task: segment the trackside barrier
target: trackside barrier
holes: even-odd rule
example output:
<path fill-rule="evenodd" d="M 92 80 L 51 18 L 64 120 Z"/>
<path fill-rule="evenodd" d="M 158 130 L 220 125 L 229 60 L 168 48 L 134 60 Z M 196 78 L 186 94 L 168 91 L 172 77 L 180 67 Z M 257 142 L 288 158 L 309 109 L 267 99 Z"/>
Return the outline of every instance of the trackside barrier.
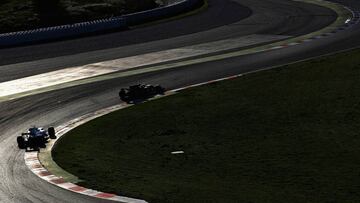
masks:
<path fill-rule="evenodd" d="M 183 0 L 174 2 L 170 5 L 149 10 L 107 19 L 98 20 L 86 22 L 50 27 L 36 29 L 23 31 L 0 34 L 0 47 L 14 46 L 28 43 L 32 43 L 42 41 L 46 41 L 64 38 L 74 37 L 92 33 L 105 31 L 117 29 L 124 29 L 130 26 L 146 22 L 173 15 L 176 15 L 188 11 L 192 9 L 199 4 L 203 0 Z"/>
<path fill-rule="evenodd" d="M 97 32 L 114 29 L 124 28 L 127 26 L 124 18 L 120 17 L 113 18 L 73 24 L 50 27 L 24 31 L 0 34 L 0 46 L 12 46 L 21 44 L 47 40 L 52 40 L 62 38 L 78 36 L 84 34 Z"/>

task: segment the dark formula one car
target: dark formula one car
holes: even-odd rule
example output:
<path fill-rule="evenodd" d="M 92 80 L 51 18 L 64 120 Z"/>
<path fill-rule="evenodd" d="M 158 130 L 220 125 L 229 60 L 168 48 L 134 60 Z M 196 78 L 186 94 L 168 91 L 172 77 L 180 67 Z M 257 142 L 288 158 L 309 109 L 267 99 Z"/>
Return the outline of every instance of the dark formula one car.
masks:
<path fill-rule="evenodd" d="M 49 138 L 52 139 L 56 139 L 55 130 L 53 127 L 49 127 L 47 131 L 40 127 L 33 127 L 28 129 L 28 132 L 24 133 L 22 133 L 20 137 L 19 135 L 17 138 L 18 147 L 21 149 L 31 150 L 39 150 L 40 147 L 45 147 L 45 143 L 47 142 Z"/>
<path fill-rule="evenodd" d="M 142 101 L 155 96 L 155 95 L 164 94 L 165 92 L 165 88 L 164 88 L 159 85 L 147 85 L 137 84 L 139 85 L 135 85 L 128 87 L 130 88 L 122 88 L 119 93 L 119 96 L 121 100 L 126 102 L 129 103 L 134 103 L 138 101 Z"/>

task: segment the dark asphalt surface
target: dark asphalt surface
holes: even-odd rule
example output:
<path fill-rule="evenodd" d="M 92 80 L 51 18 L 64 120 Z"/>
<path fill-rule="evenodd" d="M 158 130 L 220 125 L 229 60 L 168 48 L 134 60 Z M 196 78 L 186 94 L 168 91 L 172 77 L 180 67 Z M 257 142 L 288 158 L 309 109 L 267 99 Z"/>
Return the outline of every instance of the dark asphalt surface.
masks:
<path fill-rule="evenodd" d="M 170 89 L 208 80 L 240 73 L 257 70 L 274 65 L 282 64 L 360 45 L 360 41 L 357 37 L 360 33 L 360 26 L 356 25 L 350 29 L 326 38 L 292 47 L 202 64 L 105 81 L 42 94 L 11 101 L 0 103 L 0 128 L 2 132 L 0 136 L 0 178 L 0 202 L 101 202 L 99 200 L 72 193 L 55 187 L 44 182 L 30 172 L 25 165 L 23 159 L 23 151 L 18 150 L 15 141 L 16 135 L 29 126 L 34 124 L 46 126 L 60 124 L 83 114 L 119 103 L 116 91 L 121 87 L 139 82 L 160 84 Z M 217 10 L 218 15 L 211 15 L 203 18 L 204 22 L 208 22 L 208 26 L 196 31 L 197 26 L 203 23 L 196 24 L 197 15 L 180 20 L 157 25 L 153 27 L 148 27 L 127 31 L 131 33 L 147 30 L 151 32 L 159 29 L 167 39 L 151 41 L 158 38 L 142 38 L 133 34 L 129 37 L 136 41 L 121 43 L 120 35 L 126 38 L 126 32 L 109 34 L 104 36 L 86 38 L 33 46 L 0 50 L 1 64 L 8 64 L 16 62 L 32 61 L 30 62 L 0 67 L 0 81 L 5 81 L 25 76 L 53 70 L 72 65 L 79 65 L 97 61 L 130 55 L 144 53 L 197 43 L 256 33 L 291 35 L 299 35 L 316 30 L 331 23 L 335 17 L 333 12 L 317 6 L 282 0 L 266 0 L 260 2 L 256 0 L 247 0 L 241 1 L 242 5 L 249 7 L 253 10 L 253 15 L 245 19 L 241 20 L 245 15 L 239 17 L 235 14 L 249 10 L 231 1 L 212 0 L 209 5 L 215 5 L 224 10 Z M 353 0 L 346 0 L 342 2 L 355 9 L 360 9 L 360 2 Z M 176 38 L 176 31 L 171 30 L 179 26 L 178 22 L 185 27 Z M 169 35 L 162 29 L 158 28 L 162 26 L 168 26 Z M 117 42 L 111 43 L 112 37 L 119 38 Z M 105 47 L 97 46 L 103 39 Z M 45 58 L 56 57 L 38 61 L 33 59 Z M 222 24 L 220 15 L 226 15 Z M 124 46 L 135 42 L 140 44 Z M 209 7 L 209 12 L 217 8 Z M 110 38 L 110 42 L 105 43 L 106 38 Z M 214 22 L 216 26 L 209 26 Z M 204 16 L 206 12 L 198 15 Z"/>

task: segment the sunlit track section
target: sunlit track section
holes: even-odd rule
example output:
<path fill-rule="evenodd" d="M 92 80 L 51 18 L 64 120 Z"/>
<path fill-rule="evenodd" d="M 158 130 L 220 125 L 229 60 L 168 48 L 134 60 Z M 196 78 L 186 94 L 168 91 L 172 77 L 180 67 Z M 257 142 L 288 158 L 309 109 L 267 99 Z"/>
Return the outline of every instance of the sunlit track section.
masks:
<path fill-rule="evenodd" d="M 84 66 L 72 67 L 60 70 L 9 81 L 0 83 L 0 97 L 18 94 L 61 84 L 102 75 L 121 71 L 125 71 L 136 68 L 179 60 L 205 55 L 227 51 L 264 43 L 282 40 L 290 37 L 291 36 L 271 35 L 259 35 L 256 34 L 237 38 L 223 40 L 174 49 L 123 58 L 85 65 Z"/>

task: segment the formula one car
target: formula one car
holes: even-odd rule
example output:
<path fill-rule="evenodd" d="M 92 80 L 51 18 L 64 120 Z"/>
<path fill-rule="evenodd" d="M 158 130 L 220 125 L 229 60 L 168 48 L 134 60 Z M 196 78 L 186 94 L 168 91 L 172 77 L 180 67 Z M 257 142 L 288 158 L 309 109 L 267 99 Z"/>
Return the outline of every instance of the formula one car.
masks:
<path fill-rule="evenodd" d="M 126 102 L 129 103 L 134 103 L 138 101 L 142 101 L 155 96 L 161 94 L 161 95 L 165 93 L 165 88 L 164 88 L 159 85 L 149 85 L 137 84 L 139 85 L 135 85 L 128 87 L 130 88 L 122 88 L 119 93 L 119 96 L 121 100 Z"/>
<path fill-rule="evenodd" d="M 22 133 L 20 137 L 19 135 L 17 138 L 18 147 L 21 149 L 31 150 L 39 150 L 40 147 L 45 148 L 45 143 L 47 143 L 48 139 L 56 139 L 55 130 L 53 127 L 49 127 L 47 131 L 40 127 L 32 127 L 31 129 L 30 127 L 26 133 Z"/>

